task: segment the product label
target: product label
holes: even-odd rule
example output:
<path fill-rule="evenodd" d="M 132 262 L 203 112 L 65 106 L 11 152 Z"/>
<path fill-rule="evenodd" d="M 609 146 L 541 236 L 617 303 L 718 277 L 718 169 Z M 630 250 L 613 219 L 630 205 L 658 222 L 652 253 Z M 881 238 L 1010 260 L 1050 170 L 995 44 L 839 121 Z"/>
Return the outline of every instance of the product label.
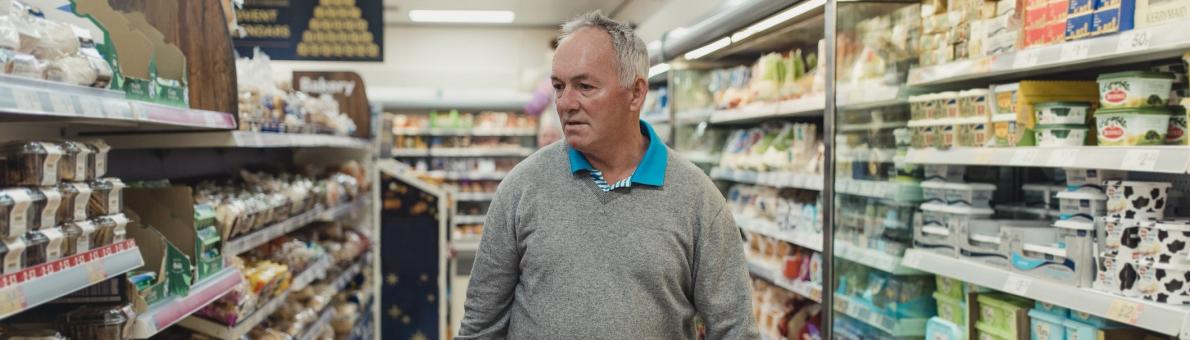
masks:
<path fill-rule="evenodd" d="M 42 190 L 42 192 L 47 198 L 47 203 L 41 214 L 42 228 L 51 228 L 57 225 L 57 213 L 61 205 L 62 197 L 59 191 L 51 188 L 51 189 Z"/>
<path fill-rule="evenodd" d="M 124 183 L 117 181 L 113 183 L 112 189 L 108 195 L 108 211 L 111 213 L 118 213 L 122 210 L 121 203 L 120 199 L 122 195 L 122 190 L 124 187 Z"/>
<path fill-rule="evenodd" d="M 123 214 L 111 215 L 110 218 L 114 221 L 116 225 L 113 231 L 114 241 L 112 242 L 118 242 L 123 241 L 126 233 L 126 226 L 129 222 L 129 219 Z"/>
<path fill-rule="evenodd" d="M 46 252 L 47 262 L 61 258 L 62 254 L 62 246 L 65 236 L 60 229 L 56 228 L 42 229 L 40 232 L 49 239 L 49 241 L 46 246 Z"/>
<path fill-rule="evenodd" d="M 56 184 L 58 176 L 58 164 L 64 152 L 57 145 L 48 143 L 39 143 L 46 151 L 47 155 L 43 167 L 44 174 L 41 176 L 42 180 L 41 186 L 47 186 Z"/>
<path fill-rule="evenodd" d="M 79 253 L 85 252 L 91 249 L 91 242 L 90 244 L 91 235 L 95 232 L 96 226 L 89 221 L 78 222 L 77 226 L 82 230 L 82 234 L 78 236 L 75 241 L 76 248 L 76 254 Z"/>
<path fill-rule="evenodd" d="M 29 219 L 28 212 L 33 200 L 25 189 L 16 189 L 6 192 L 13 199 L 14 203 L 12 210 L 9 217 L 9 235 L 12 236 L 24 234 L 28 227 Z"/>
<path fill-rule="evenodd" d="M 89 153 L 91 152 L 84 147 L 75 157 L 74 168 L 74 180 L 82 180 L 86 178 L 87 166 L 87 160 Z"/>
<path fill-rule="evenodd" d="M 1183 115 L 1181 116 L 1176 115 L 1171 117 L 1166 137 L 1166 144 L 1172 144 L 1176 145 L 1185 144 L 1185 132 L 1187 128 L 1187 117 Z"/>
<path fill-rule="evenodd" d="M 1117 142 L 1122 141 L 1126 134 L 1127 120 L 1122 117 L 1108 117 L 1099 121 L 1099 136 L 1101 141 Z"/>
<path fill-rule="evenodd" d="M 81 183 L 73 183 L 71 184 L 78 192 L 74 199 L 74 203 L 73 207 L 74 211 L 73 215 L 75 221 L 85 220 L 87 218 L 86 211 L 92 191 L 89 185 Z"/>
<path fill-rule="evenodd" d="M 3 242 L 7 248 L 8 252 L 4 255 L 4 274 L 13 273 L 20 270 L 22 265 L 22 256 L 26 246 L 24 240 L 19 237 L 14 237 L 3 240 Z"/>

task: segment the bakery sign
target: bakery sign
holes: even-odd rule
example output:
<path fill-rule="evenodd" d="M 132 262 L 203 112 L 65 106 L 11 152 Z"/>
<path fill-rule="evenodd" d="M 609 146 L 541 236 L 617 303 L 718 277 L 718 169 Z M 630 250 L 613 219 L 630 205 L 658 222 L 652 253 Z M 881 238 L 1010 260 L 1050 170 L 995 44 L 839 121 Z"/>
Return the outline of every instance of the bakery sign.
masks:
<path fill-rule="evenodd" d="M 348 71 L 340 72 L 294 71 L 292 81 L 296 90 L 317 96 L 324 94 L 331 95 L 339 103 L 340 111 L 350 117 L 356 125 L 356 136 L 367 138 L 371 133 L 372 113 L 362 78 L 357 73 Z"/>
<path fill-rule="evenodd" d="M 244 0 L 243 5 L 235 9 L 235 15 L 238 26 L 232 34 L 237 52 L 242 56 L 253 55 L 253 50 L 259 48 L 273 59 L 282 60 L 383 61 L 383 0 Z"/>

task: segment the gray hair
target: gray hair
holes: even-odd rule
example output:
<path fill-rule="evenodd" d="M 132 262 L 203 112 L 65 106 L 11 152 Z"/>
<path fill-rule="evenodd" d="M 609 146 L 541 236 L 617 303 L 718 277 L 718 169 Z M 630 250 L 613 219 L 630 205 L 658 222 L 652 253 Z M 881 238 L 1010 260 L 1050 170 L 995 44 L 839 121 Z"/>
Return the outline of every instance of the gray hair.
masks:
<path fill-rule="evenodd" d="M 563 24 L 561 30 L 559 41 L 563 40 L 581 29 L 590 27 L 600 29 L 608 33 L 618 58 L 617 68 L 621 85 L 630 88 L 637 78 L 646 78 L 649 66 L 647 47 L 643 40 L 638 37 L 630 25 L 615 20 L 603 15 L 601 11 L 596 10 L 581 15 Z"/>

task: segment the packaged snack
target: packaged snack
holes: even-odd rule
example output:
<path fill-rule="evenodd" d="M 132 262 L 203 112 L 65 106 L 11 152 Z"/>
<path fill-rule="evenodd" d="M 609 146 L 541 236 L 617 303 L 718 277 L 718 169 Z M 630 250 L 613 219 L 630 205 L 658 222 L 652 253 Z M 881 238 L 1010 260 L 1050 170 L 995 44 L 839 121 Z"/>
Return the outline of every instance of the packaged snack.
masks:
<path fill-rule="evenodd" d="M 71 338 L 78 339 L 111 340 L 124 340 L 124 324 L 129 320 L 120 306 L 86 305 L 66 314 L 62 323 L 63 329 L 66 335 Z"/>
<path fill-rule="evenodd" d="M 60 223 L 74 221 L 79 221 L 86 220 L 90 218 L 87 207 L 90 201 L 93 192 L 90 185 L 86 183 L 76 182 L 71 183 L 63 183 L 58 186 L 62 195 L 62 203 L 58 212 L 58 219 Z"/>
<path fill-rule="evenodd" d="M 96 227 L 95 233 L 91 236 L 91 247 L 100 247 L 112 244 L 118 241 L 122 241 L 125 237 L 126 231 L 125 227 L 129 221 L 124 214 L 114 214 L 116 215 L 104 216 L 95 219 L 93 222 Z"/>
<path fill-rule="evenodd" d="M 108 177 L 99 179 L 91 183 L 93 191 L 88 207 L 88 213 L 92 215 L 107 215 L 120 213 L 123 207 L 122 192 L 125 185 L 120 179 Z"/>
<path fill-rule="evenodd" d="M 35 220 L 33 193 L 29 190 L 24 188 L 14 188 L 10 189 L 0 190 L 0 237 L 9 237 L 22 235 L 28 230 L 33 229 L 32 225 Z"/>
<path fill-rule="evenodd" d="M 59 172 L 58 168 L 63 154 L 63 150 L 54 143 L 42 142 L 12 142 L 0 146 L 0 158 L 4 159 L 3 175 L 0 179 L 0 184 L 14 186 L 48 186 L 57 184 Z"/>
<path fill-rule="evenodd" d="M 5 68 L 5 73 L 15 76 L 36 79 L 45 79 L 45 63 L 28 54 L 18 53 L 14 53 L 8 56 Z"/>
<path fill-rule="evenodd" d="M 1166 145 L 1187 145 L 1186 131 L 1188 118 L 1186 108 L 1179 106 L 1175 107 L 1170 107 L 1172 114 L 1169 121 L 1169 127 L 1166 135 L 1165 142 Z"/>
<path fill-rule="evenodd" d="M 18 236 L 14 237 L 2 238 L 0 241 L 3 245 L 3 254 L 0 254 L 3 258 L 3 274 L 15 273 L 23 268 L 25 249 L 26 251 L 26 244 L 23 236 Z"/>
<path fill-rule="evenodd" d="M 107 143 L 100 139 L 95 139 L 84 142 L 91 148 L 93 156 L 89 158 L 88 166 L 92 168 L 87 174 L 92 175 L 89 179 L 104 177 L 107 173 L 107 165 L 108 155 L 111 149 L 111 148 Z"/>
<path fill-rule="evenodd" d="M 35 230 L 27 233 L 25 237 L 26 249 L 23 262 L 23 266 L 27 268 L 45 263 L 47 260 L 47 251 L 49 240 L 49 238 L 39 231 Z"/>
<path fill-rule="evenodd" d="M 92 243 L 91 245 L 92 236 L 96 231 L 96 225 L 90 221 L 75 221 L 63 225 L 63 230 L 66 237 L 63 249 L 64 256 L 74 255 L 88 251 L 92 249 Z"/>
<path fill-rule="evenodd" d="M 92 148 L 82 142 L 67 141 L 60 144 L 63 151 L 63 156 L 59 169 L 59 178 L 63 181 L 84 181 L 94 179 L 93 168 L 89 165 L 95 162 L 95 155 Z"/>

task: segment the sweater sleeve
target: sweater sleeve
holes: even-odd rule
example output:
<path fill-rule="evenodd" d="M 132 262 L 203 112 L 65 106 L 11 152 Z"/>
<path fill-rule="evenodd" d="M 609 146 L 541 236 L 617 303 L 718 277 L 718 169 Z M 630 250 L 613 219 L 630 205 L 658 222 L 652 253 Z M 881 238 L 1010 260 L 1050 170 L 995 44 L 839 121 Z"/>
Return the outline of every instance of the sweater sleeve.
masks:
<path fill-rule="evenodd" d="M 509 311 L 513 302 L 515 289 L 518 283 L 520 255 L 515 232 L 515 217 L 510 203 L 511 197 L 501 197 L 500 193 L 490 206 L 480 244 L 472 269 L 465 302 L 463 319 L 456 340 L 482 339 L 507 339 L 509 320 Z"/>
<path fill-rule="evenodd" d="M 759 334 L 752 315 L 751 300 L 752 295 L 743 252 L 743 240 L 729 211 L 722 206 L 712 219 L 703 222 L 697 236 L 695 247 L 694 304 L 706 325 L 706 338 L 710 340 L 729 339 L 759 339 Z"/>

